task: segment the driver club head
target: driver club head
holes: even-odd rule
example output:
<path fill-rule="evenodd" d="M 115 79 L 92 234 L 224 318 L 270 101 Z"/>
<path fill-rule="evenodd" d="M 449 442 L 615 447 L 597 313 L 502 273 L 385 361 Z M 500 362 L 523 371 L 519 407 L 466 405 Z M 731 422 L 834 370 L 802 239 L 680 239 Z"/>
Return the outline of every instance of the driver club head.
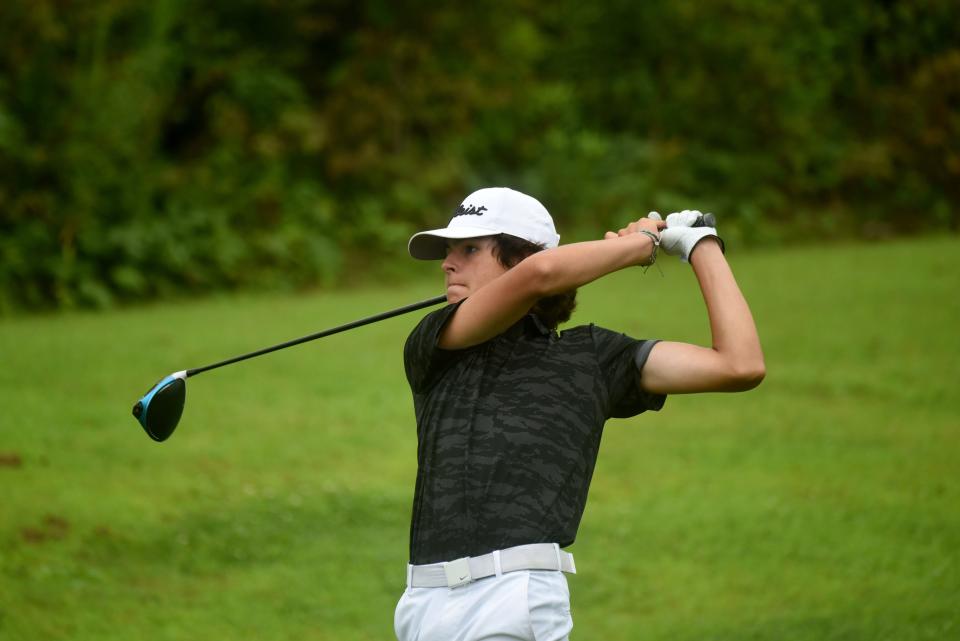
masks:
<path fill-rule="evenodd" d="M 186 371 L 180 371 L 167 376 L 154 385 L 133 407 L 132 413 L 151 439 L 160 442 L 165 441 L 174 431 L 182 414 L 185 402 L 186 388 Z"/>

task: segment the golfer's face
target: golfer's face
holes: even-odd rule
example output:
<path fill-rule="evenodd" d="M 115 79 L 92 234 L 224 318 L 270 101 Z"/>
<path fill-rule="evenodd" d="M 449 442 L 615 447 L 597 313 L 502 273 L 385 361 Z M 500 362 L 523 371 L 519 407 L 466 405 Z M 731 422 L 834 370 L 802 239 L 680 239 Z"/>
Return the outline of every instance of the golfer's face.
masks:
<path fill-rule="evenodd" d="M 441 265 L 446 277 L 446 292 L 448 303 L 457 303 L 507 271 L 493 254 L 494 242 L 491 238 L 474 238 L 470 239 L 448 241 L 447 255 Z"/>

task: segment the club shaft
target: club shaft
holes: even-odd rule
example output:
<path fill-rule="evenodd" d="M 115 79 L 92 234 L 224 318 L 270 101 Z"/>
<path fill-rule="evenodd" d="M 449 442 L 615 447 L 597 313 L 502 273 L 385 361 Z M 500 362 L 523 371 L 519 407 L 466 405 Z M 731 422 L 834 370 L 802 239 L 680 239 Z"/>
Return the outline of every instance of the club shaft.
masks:
<path fill-rule="evenodd" d="M 186 370 L 186 376 L 188 377 L 245 360 L 318 339 L 334 334 L 439 304 L 446 301 L 446 296 L 439 296 L 375 315 L 279 344 L 202 367 Z M 715 219 L 713 214 L 707 214 L 699 218 L 694 224 L 693 227 L 710 226 L 715 226 Z"/>
<path fill-rule="evenodd" d="M 219 362 L 201 367 L 187 370 L 185 375 L 188 377 L 214 369 L 283 349 L 318 339 L 341 332 L 435 305 L 446 301 L 446 296 L 439 296 L 399 308 L 361 319 L 336 327 L 325 330 L 246 354 L 238 356 Z"/>

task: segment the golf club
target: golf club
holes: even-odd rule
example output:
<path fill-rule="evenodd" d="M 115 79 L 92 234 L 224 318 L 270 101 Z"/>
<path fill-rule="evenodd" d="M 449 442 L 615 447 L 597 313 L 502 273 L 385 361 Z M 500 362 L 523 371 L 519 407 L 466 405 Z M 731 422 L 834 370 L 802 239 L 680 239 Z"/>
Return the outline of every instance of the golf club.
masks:
<path fill-rule="evenodd" d="M 184 408 L 186 391 L 186 378 L 241 361 L 365 325 L 439 304 L 446 301 L 446 295 L 432 298 L 365 318 L 289 341 L 202 367 L 175 372 L 165 377 L 151 387 L 148 391 L 133 407 L 132 413 L 151 439 L 159 442 L 166 441 L 176 428 Z"/>
<path fill-rule="evenodd" d="M 214 369 L 321 338 L 344 331 L 442 303 L 446 301 L 446 296 L 439 296 L 422 301 L 279 344 L 202 367 L 179 371 L 166 376 L 150 388 L 133 407 L 132 413 L 151 439 L 160 442 L 164 441 L 173 433 L 182 415 L 185 402 L 187 378 Z M 716 227 L 715 215 L 707 213 L 696 220 L 693 227 L 707 226 Z"/>

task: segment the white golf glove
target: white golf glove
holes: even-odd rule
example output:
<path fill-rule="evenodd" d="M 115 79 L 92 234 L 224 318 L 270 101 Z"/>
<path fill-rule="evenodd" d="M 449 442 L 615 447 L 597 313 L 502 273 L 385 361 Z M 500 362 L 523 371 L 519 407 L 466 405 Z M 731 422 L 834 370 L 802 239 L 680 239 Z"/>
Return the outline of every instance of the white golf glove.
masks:
<path fill-rule="evenodd" d="M 697 244 L 705 238 L 712 237 L 717 239 L 723 250 L 723 243 L 714 227 L 692 227 L 704 215 L 696 210 L 685 210 L 669 214 L 666 219 L 667 228 L 661 231 L 660 246 L 668 255 L 677 255 L 685 262 L 689 262 L 690 255 Z M 658 212 L 650 212 L 647 217 L 654 220 L 663 220 Z"/>

